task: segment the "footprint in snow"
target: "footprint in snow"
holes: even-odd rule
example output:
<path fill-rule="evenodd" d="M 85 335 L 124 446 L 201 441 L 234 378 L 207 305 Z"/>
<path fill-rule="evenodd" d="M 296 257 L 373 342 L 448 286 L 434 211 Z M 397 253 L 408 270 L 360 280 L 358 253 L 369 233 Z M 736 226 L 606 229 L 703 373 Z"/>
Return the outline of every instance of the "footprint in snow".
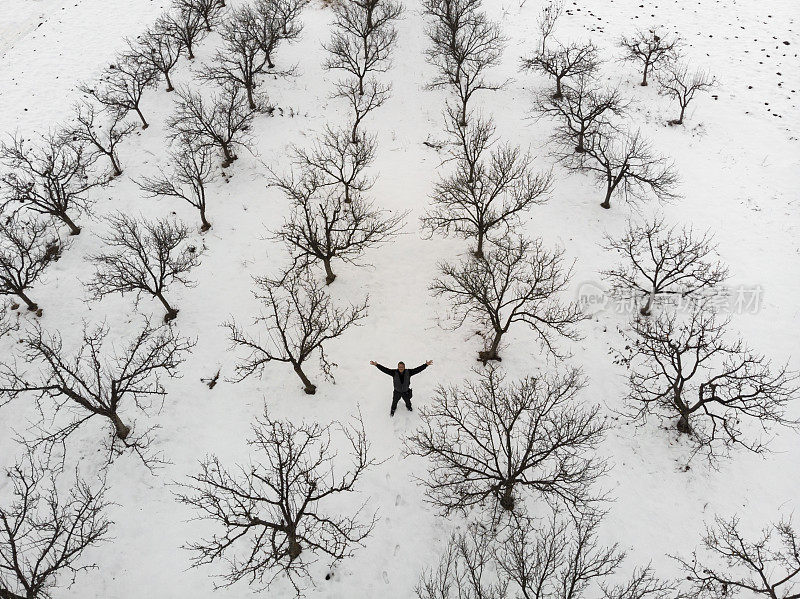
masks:
<path fill-rule="evenodd" d="M 388 585 L 389 583 L 389 579 L 387 571 L 383 571 L 382 574 L 382 576 L 384 583 Z"/>

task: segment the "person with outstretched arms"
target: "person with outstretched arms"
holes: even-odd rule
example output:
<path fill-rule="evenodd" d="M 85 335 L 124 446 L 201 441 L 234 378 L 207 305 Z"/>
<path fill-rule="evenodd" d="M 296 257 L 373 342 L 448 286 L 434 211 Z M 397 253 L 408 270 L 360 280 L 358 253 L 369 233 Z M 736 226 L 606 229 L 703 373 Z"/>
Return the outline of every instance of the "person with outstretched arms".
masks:
<path fill-rule="evenodd" d="M 403 361 L 399 362 L 396 369 L 391 369 L 379 364 L 375 361 L 370 361 L 371 365 L 375 366 L 382 372 L 393 377 L 393 392 L 390 416 L 394 416 L 398 402 L 402 397 L 408 411 L 412 411 L 411 399 L 412 397 L 412 390 L 410 386 L 410 379 L 413 375 L 417 374 L 433 364 L 433 360 L 429 360 L 416 368 L 407 369 Z"/>

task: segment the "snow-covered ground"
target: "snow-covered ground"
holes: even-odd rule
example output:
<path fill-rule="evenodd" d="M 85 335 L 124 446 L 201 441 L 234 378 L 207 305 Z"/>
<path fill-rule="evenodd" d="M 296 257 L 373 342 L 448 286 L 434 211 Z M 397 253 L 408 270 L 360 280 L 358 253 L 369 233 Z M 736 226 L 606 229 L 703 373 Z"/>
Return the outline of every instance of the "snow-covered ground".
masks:
<path fill-rule="evenodd" d="M 418 224 L 443 155 L 422 142 L 443 138 L 444 93 L 425 89 L 434 72 L 423 56 L 427 43 L 419 0 L 407 0 L 391 72 L 393 98 L 366 120 L 378 140 L 373 197 L 385 210 L 410 211 L 403 236 L 368 254 L 369 268 L 341 266 L 331 292 L 338 301 L 370 296 L 369 318 L 326 348 L 337 367 L 335 385 L 324 381 L 314 362 L 309 366 L 318 394 L 306 397 L 292 369 L 270 364 L 263 377 L 235 384 L 223 381 L 211 391 L 199 380 L 220 371 L 229 378 L 236 360 L 221 323 L 233 316 L 246 325 L 258 311 L 250 276 L 276 272 L 286 261 L 285 248 L 267 237 L 287 216 L 287 202 L 278 190 L 267 188 L 267 168 L 287 169 L 289 145 L 308 145 L 326 123 L 345 124 L 344 102 L 330 98 L 335 76 L 324 70 L 321 42 L 330 36 L 330 10 L 316 0 L 305 10 L 302 39 L 279 50 L 279 63 L 298 66 L 297 78 L 267 80 L 263 87 L 279 111 L 256 119 L 254 155 L 244 152 L 211 191 L 208 212 L 214 228 L 195 237 L 207 250 L 193 274 L 198 286 L 172 291 L 181 313 L 174 326 L 198 342 L 179 379 L 165 381 L 169 393 L 158 419 L 159 447 L 171 463 L 153 476 L 131 455 L 118 459 L 109 470 L 114 540 L 86 553 L 100 568 L 83 573 L 57 597 L 118 599 L 249 596 L 246 583 L 214 592 L 209 576 L 215 568 L 188 569 L 188 553 L 179 547 L 209 530 L 173 499 L 171 483 L 196 470 L 198 459 L 212 452 L 228 463 L 246 460 L 249 427 L 266 402 L 272 416 L 320 421 L 345 420 L 360 408 L 376 457 L 387 460 L 366 475 L 360 490 L 381 517 L 365 548 L 337 566 L 335 576 L 327 582 L 323 563 L 314 571 L 317 585 L 307 596 L 409 598 L 422 568 L 434 565 L 456 522 L 439 517 L 426 504 L 413 476 L 424 475 L 424 461 L 400 456 L 402 440 L 420 418 L 401 409 L 389 420 L 390 382 L 367 363 L 436 362 L 413 380 L 416 405 L 425 405 L 436 383 L 458 382 L 469 376 L 480 341 L 469 326 L 454 332 L 441 327 L 448 309 L 427 291 L 439 260 L 452 259 L 467 249 L 463 240 L 422 239 Z M 755 349 L 800 370 L 800 109 L 800 33 L 796 0 L 577 0 L 570 2 L 555 35 L 559 40 L 593 39 L 608 60 L 602 73 L 636 101 L 633 117 L 659 151 L 672 158 L 680 175 L 679 199 L 660 208 L 670 221 L 712 229 L 732 273 L 730 285 L 764 290 L 758 311 L 733 314 L 733 325 Z M 615 500 L 603 525 L 604 540 L 629 550 L 633 563 L 652 563 L 662 577 L 678 574 L 667 554 L 687 554 L 698 544 L 703 525 L 717 514 L 739 514 L 748 532 L 800 507 L 800 435 L 779 429 L 770 454 L 762 458 L 738 450 L 715 471 L 699 458 L 684 469 L 690 447 L 653 421 L 639 428 L 617 419 L 601 450 L 613 466 L 604 484 Z M 93 80 L 124 45 L 123 36 L 136 36 L 169 4 L 163 0 L 0 0 L 0 133 L 45 131 L 67 119 L 81 82 Z M 495 77 L 510 80 L 501 92 L 481 92 L 475 102 L 495 117 L 501 138 L 530 149 L 540 169 L 555 168 L 556 182 L 549 202 L 530 211 L 523 232 L 564 248 L 576 262 L 570 298 L 601 283 L 598 273 L 615 259 L 599 247 L 604 232 L 619 233 L 632 209 L 618 200 L 609 212 L 598 207 L 603 195 L 590 178 L 566 173 L 548 154 L 549 121 L 528 118 L 532 94 L 550 82 L 518 69 L 520 57 L 533 51 L 539 0 L 485 1 L 485 7 L 510 39 Z M 61 331 L 67 346 L 78 342 L 83 321 L 108 323 L 114 339 L 124 340 L 142 321 L 128 296 L 89 302 L 82 284 L 91 277 L 85 257 L 100 248 L 101 223 L 82 219 L 84 231 L 35 288 L 45 329 Z M 656 24 L 677 32 L 687 41 L 686 56 L 715 75 L 720 85 L 692 103 L 683 127 L 666 126 L 677 109 L 653 87 L 639 87 L 636 67 L 615 61 L 619 35 Z M 145 96 L 143 108 L 152 126 L 126 139 L 120 153 L 126 174 L 94 193 L 97 216 L 118 210 L 153 217 L 173 213 L 194 224 L 197 214 L 185 203 L 144 198 L 133 179 L 155 174 L 166 157 L 166 123 L 175 99 L 161 87 Z M 631 317 L 605 308 L 581 325 L 584 340 L 569 346 L 590 381 L 580 397 L 603 405 L 612 419 L 626 390 L 624 369 L 614 364 L 610 349 L 621 347 L 617 329 Z M 502 364 L 510 376 L 523 376 L 548 365 L 529 331 L 511 329 Z M 24 429 L 24 400 L 0 409 L 0 466 L 11 465 L 18 455 L 11 431 Z M 94 423 L 69 448 L 88 471 L 103 460 L 91 439 L 105 431 Z M 208 60 L 220 41 L 215 33 L 200 44 L 196 64 Z M 180 63 L 175 85 L 194 84 L 190 64 Z M 161 306 L 143 298 L 138 312 L 161 318 Z M 289 588 L 274 586 L 266 596 L 287 597 Z M 13 338 L 0 341 L 1 354 L 12 351 Z M 790 412 L 800 418 L 800 402 Z"/>

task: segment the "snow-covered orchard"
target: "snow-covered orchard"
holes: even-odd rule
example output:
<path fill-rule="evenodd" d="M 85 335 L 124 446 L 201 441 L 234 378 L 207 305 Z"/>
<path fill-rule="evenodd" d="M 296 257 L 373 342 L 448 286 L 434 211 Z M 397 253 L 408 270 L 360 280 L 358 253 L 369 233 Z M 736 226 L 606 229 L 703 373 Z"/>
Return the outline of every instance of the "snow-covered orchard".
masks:
<path fill-rule="evenodd" d="M 798 11 L 795 0 L 145 0 L 0 0 L 0 468 L 0 598 L 366 597 L 436 599 L 712 599 L 800 597 L 800 454 L 800 143 Z"/>

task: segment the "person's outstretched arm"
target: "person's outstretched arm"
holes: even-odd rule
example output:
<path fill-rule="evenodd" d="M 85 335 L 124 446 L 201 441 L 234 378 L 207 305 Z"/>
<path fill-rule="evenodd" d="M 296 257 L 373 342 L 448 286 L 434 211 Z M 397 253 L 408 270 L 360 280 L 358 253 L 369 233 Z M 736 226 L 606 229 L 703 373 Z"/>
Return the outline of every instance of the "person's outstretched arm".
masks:
<path fill-rule="evenodd" d="M 393 375 L 393 371 L 385 366 L 381 365 L 374 361 L 371 361 L 370 364 L 375 366 L 382 372 L 388 375 Z"/>
<path fill-rule="evenodd" d="M 415 368 L 409 369 L 409 375 L 411 376 L 416 374 L 427 368 L 428 366 L 433 364 L 433 360 L 428 360 L 428 361 L 421 365 Z"/>

